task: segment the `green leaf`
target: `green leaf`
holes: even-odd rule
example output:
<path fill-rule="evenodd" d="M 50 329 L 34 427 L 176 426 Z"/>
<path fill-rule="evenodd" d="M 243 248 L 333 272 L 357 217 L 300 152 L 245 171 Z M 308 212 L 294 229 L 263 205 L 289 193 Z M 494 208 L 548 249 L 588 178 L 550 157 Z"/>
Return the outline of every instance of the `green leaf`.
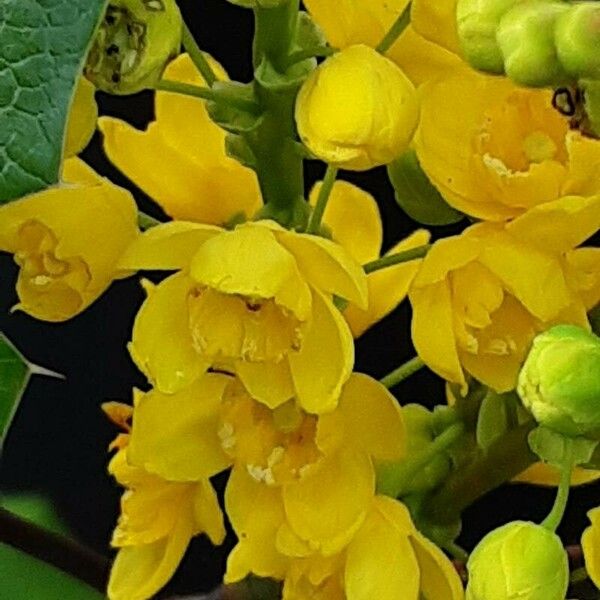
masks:
<path fill-rule="evenodd" d="M 0 333 L 0 450 L 15 413 L 24 390 L 30 375 L 30 370 L 27 362 L 23 357 L 6 338 L 3 334 Z"/>
<path fill-rule="evenodd" d="M 0 331 L 0 453 L 7 433 L 17 409 L 24 390 L 31 375 L 36 374 L 62 378 L 63 376 L 29 362 L 23 356 Z"/>
<path fill-rule="evenodd" d="M 107 0 L 1 0 L 0 5 L 0 203 L 5 203 L 55 184 L 59 179 L 66 124 L 73 91 L 89 46 Z"/>
<path fill-rule="evenodd" d="M 388 175 L 395 191 L 396 200 L 402 210 L 415 221 L 427 225 L 444 225 L 456 223 L 463 219 L 464 215 L 448 205 L 441 195 L 431 183 L 421 168 L 414 150 L 410 150 L 388 166 Z"/>
<path fill-rule="evenodd" d="M 1 495 L 0 500 L 0 507 L 26 520 L 30 521 L 43 528 L 61 535 L 69 535 L 69 529 L 56 512 L 55 508 L 50 499 L 40 494 L 32 493 L 6 493 Z"/>
<path fill-rule="evenodd" d="M 582 465 L 590 462 L 599 442 L 595 440 L 590 440 L 581 437 L 573 438 L 569 438 L 544 426 L 538 426 L 528 435 L 528 442 L 531 449 L 542 460 L 547 463 L 560 468 L 564 466 L 568 459 L 568 441 L 572 440 L 573 453 L 572 455 L 573 465 Z"/>
<path fill-rule="evenodd" d="M 105 597 L 100 593 L 84 583 L 53 567 L 10 546 L 0 543 L 0 585 L 2 598 L 17 600 L 101 600 Z"/>

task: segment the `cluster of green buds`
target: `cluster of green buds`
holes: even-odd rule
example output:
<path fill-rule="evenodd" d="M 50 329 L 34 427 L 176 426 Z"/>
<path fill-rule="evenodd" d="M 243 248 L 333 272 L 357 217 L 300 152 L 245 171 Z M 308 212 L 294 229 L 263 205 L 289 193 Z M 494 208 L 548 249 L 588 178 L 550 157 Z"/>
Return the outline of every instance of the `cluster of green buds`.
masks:
<path fill-rule="evenodd" d="M 563 435 L 571 437 L 582 436 L 600 440 L 600 338 L 592 333 L 574 325 L 558 325 L 536 336 L 519 376 L 517 390 L 525 407 L 530 411 L 538 423 Z"/>
<path fill-rule="evenodd" d="M 90 50 L 84 72 L 85 76 L 99 89 L 108 93 L 121 95 L 132 94 L 154 86 L 159 80 L 168 62 L 179 53 L 182 36 L 182 18 L 175 0 L 111 0 L 108 5 L 104 19 L 101 23 L 95 40 Z"/>
<path fill-rule="evenodd" d="M 558 88 L 560 94 L 569 98 L 569 114 L 580 129 L 596 136 L 600 135 L 600 90 L 600 52 L 600 4 L 594 0 L 571 2 L 564 0 L 457 0 L 457 29 L 464 57 L 475 69 L 494 74 L 505 74 L 517 84 L 529 87 L 543 87 Z M 586 114 L 577 115 L 578 110 Z"/>
<path fill-rule="evenodd" d="M 523 521 L 514 521 L 496 529 L 485 536 L 470 555 L 467 565 L 469 581 L 465 600 L 513 600 L 517 599 L 538 600 L 564 600 L 569 582 L 568 558 L 559 537 L 555 533 L 540 525 Z"/>

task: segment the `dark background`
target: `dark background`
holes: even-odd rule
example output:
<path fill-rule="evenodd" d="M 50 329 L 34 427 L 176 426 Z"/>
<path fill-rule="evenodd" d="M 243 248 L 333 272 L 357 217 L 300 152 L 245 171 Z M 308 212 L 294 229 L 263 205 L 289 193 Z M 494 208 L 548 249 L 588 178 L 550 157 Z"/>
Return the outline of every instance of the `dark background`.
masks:
<path fill-rule="evenodd" d="M 16 300 L 14 286 L 17 270 L 11 256 L 0 254 L 0 328 L 32 362 L 66 375 L 65 381 L 35 376 L 28 387 L 7 440 L 0 468 L 0 491 L 36 491 L 49 496 L 75 536 L 107 556 L 111 552 L 108 544 L 118 511 L 120 491 L 106 473 L 107 445 L 116 432 L 99 409 L 105 400 L 130 400 L 132 386 L 146 387 L 145 380 L 132 363 L 124 347 L 143 296 L 137 277 L 114 283 L 107 293 L 84 313 L 64 324 L 45 324 L 19 312 L 9 313 Z M 214 55 L 225 66 L 232 79 L 251 80 L 250 46 L 252 33 L 252 12 L 229 4 L 224 0 L 179 0 L 180 7 L 202 48 Z M 511 484 L 489 494 L 464 513 L 464 531 L 459 541 L 469 549 L 489 530 L 513 518 L 541 520 L 551 508 L 554 491 Z M 410 309 L 407 303 L 364 335 L 358 343 L 356 369 L 379 378 L 414 355 L 409 333 Z M 187 556 L 168 590 L 170 594 L 210 590 L 221 580 L 226 554 L 234 540 L 231 535 L 223 547 L 215 550 L 202 538 L 194 540 Z M 383 168 L 364 174 L 342 173 L 342 177 L 364 187 L 378 198 L 384 219 L 385 249 L 418 226 L 402 213 L 396 205 Z M 120 117 L 142 129 L 153 117 L 152 93 L 146 92 L 125 99 L 98 94 L 100 113 Z M 576 543 L 587 522 L 584 512 L 600 503 L 600 484 L 573 490 L 565 519 L 559 531 L 566 544 Z M 425 369 L 393 390 L 402 403 L 419 402 L 429 406 L 443 402 L 443 382 Z M 101 173 L 134 191 L 141 209 L 160 218 L 160 210 L 105 160 L 98 134 L 82 156 Z M 323 165 L 307 163 L 307 188 L 324 173 Z M 432 228 L 436 237 L 458 232 L 465 224 L 447 228 Z M 89 242 L 102 244 L 101 238 Z"/>

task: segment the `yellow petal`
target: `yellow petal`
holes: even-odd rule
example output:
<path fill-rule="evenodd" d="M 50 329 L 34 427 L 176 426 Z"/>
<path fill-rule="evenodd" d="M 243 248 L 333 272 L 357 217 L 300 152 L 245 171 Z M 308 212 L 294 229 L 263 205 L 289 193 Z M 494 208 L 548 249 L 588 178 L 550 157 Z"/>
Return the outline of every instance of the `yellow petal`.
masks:
<path fill-rule="evenodd" d="M 272 361 L 266 362 L 235 361 L 235 371 L 247 390 L 253 398 L 273 409 L 291 399 L 294 395 L 294 388 L 289 365 L 287 361 L 284 359 L 279 362 Z"/>
<path fill-rule="evenodd" d="M 201 163 L 213 164 L 220 160 L 229 160 L 225 154 L 225 132 L 211 120 L 206 109 L 206 101 L 185 95 L 157 90 L 155 97 L 155 112 L 160 134 L 165 142 L 183 155 L 187 155 Z M 163 74 L 163 79 L 203 87 L 207 86 L 205 81 L 187 54 L 182 54 L 169 63 Z M 205 52 L 205 57 L 220 81 L 227 81 L 228 77 L 222 66 Z"/>
<path fill-rule="evenodd" d="M 592 196 L 597 194 L 600 189 L 600 173 L 597 167 L 600 162 L 600 144 L 596 139 L 586 136 L 575 130 L 570 130 L 566 136 L 566 145 L 569 157 L 569 173 L 562 190 L 562 195 L 571 195 Z"/>
<path fill-rule="evenodd" d="M 581 299 L 587 310 L 589 310 L 597 305 L 600 301 L 600 248 L 579 248 L 566 254 L 566 262 L 568 266 L 567 277 L 570 286 L 576 291 L 576 295 Z"/>
<path fill-rule="evenodd" d="M 506 226 L 506 230 L 519 239 L 535 245 L 543 251 L 559 254 L 576 247 L 597 232 L 600 227 L 600 195 L 590 197 L 568 196 L 557 200 L 536 206 L 511 222 Z"/>
<path fill-rule="evenodd" d="M 218 435 L 219 421 L 219 409 L 224 390 L 232 378 L 217 374 L 207 374 L 175 394 L 165 394 L 155 389 L 139 399 L 135 409 L 128 451 L 128 458 L 130 463 L 171 481 L 196 481 L 213 476 L 227 468 L 231 461 L 222 448 Z"/>
<path fill-rule="evenodd" d="M 175 274 L 154 287 L 148 289 L 148 297 L 137 314 L 133 329 L 132 339 L 129 349 L 133 359 L 138 367 L 158 389 L 166 393 L 172 393 L 184 388 L 205 372 L 210 364 L 198 355 L 194 348 L 190 330 L 188 306 L 188 296 L 194 284 L 188 277 L 182 274 Z"/>
<path fill-rule="evenodd" d="M 225 223 L 240 212 L 250 216 L 260 207 L 261 202 L 253 172 L 238 163 L 204 164 L 178 151 L 164 141 L 158 122 L 151 123 L 145 132 L 138 131 L 124 122 L 110 117 L 101 117 L 98 121 L 99 128 L 104 135 L 104 148 L 108 158 L 136 184 L 162 207 L 173 218 L 217 225 Z"/>
<path fill-rule="evenodd" d="M 565 280 L 563 271 L 557 259 L 551 255 L 542 252 L 533 246 L 522 242 L 511 236 L 504 234 L 499 234 L 489 238 L 482 238 L 481 243 L 483 247 L 479 260 L 484 265 L 501 280 L 505 288 L 513 295 L 534 315 L 544 321 L 550 320 L 574 300 Z M 546 290 L 553 290 L 550 295 Z"/>
<path fill-rule="evenodd" d="M 188 268 L 194 255 L 203 243 L 223 231 L 218 227 L 183 221 L 173 221 L 153 227 L 140 236 L 129 246 L 120 259 L 119 268 L 126 270 L 176 270 Z"/>
<path fill-rule="evenodd" d="M 343 247 L 329 240 L 313 235 L 285 231 L 278 234 L 279 242 L 293 254 L 302 273 L 311 285 L 324 292 L 337 295 L 355 304 L 360 308 L 366 308 L 368 301 L 368 293 L 366 276 L 362 268 Z"/>
<path fill-rule="evenodd" d="M 107 592 L 110 600 L 145 600 L 150 598 L 168 582 L 176 570 L 184 555 L 192 535 L 192 520 L 183 515 L 177 520 L 174 530 L 166 537 L 149 544 L 120 548 L 112 568 Z"/>
<path fill-rule="evenodd" d="M 377 509 L 370 511 L 363 525 L 348 547 L 345 571 L 345 588 L 347 600 L 371 600 L 375 598 L 379 600 L 419 600 L 419 566 L 407 534 L 396 529 Z"/>
<path fill-rule="evenodd" d="M 361 452 L 355 452 L 350 449 L 345 449 L 325 459 L 311 472 L 306 474 L 300 481 L 284 486 L 283 495 L 286 516 L 290 525 L 299 537 L 307 541 L 324 555 L 330 555 L 338 552 L 346 545 L 362 522 L 369 507 L 374 493 L 375 480 L 373 467 L 370 458 Z"/>
<path fill-rule="evenodd" d="M 457 352 L 453 323 L 453 313 L 450 287 L 447 281 L 441 281 L 432 285 L 422 288 L 413 288 L 409 294 L 410 301 L 413 309 L 413 313 L 411 330 L 413 343 L 419 355 L 428 366 L 446 380 L 465 386 L 466 383 Z"/>
<path fill-rule="evenodd" d="M 191 266 L 191 275 L 195 281 L 225 294 L 233 294 L 256 299 L 274 299 L 277 304 L 288 309 L 300 320 L 305 320 L 309 314 L 311 300 L 309 288 L 301 276 L 294 256 L 279 243 L 273 233 L 266 227 L 248 224 L 215 237 L 203 244 L 194 257 Z"/>
<path fill-rule="evenodd" d="M 402 302 L 406 296 L 409 288 L 420 267 L 422 260 L 416 260 L 388 267 L 368 274 L 367 279 L 369 294 L 369 305 L 367 310 L 362 310 L 352 305 L 348 306 L 344 312 L 345 317 L 349 324 L 355 338 L 360 336 L 365 331 L 388 314 Z M 425 230 L 418 230 L 394 246 L 385 256 L 401 252 L 429 243 L 430 234 Z"/>
<path fill-rule="evenodd" d="M 317 426 L 317 445 L 326 455 L 337 446 L 340 436 L 342 442 L 352 445 L 355 449 L 363 451 L 377 460 L 398 460 L 402 458 L 406 449 L 405 430 L 399 403 L 382 384 L 366 375 L 353 373 L 343 388 L 337 410 L 320 417 Z"/>
<path fill-rule="evenodd" d="M 333 240 L 342 246 L 358 264 L 364 264 L 379 257 L 383 235 L 382 224 L 378 206 L 372 195 L 356 186 L 344 181 L 338 180 L 331 191 L 325 212 L 323 216 L 323 223 L 328 226 L 331 230 Z M 314 207 L 322 185 L 319 181 L 310 192 L 309 203 Z"/>
<path fill-rule="evenodd" d="M 84 77 L 80 77 L 77 84 L 71 106 L 67 123 L 64 156 L 67 158 L 75 155 L 82 151 L 89 143 L 95 130 L 98 113 L 98 108 L 94 97 L 95 91 L 95 86 Z"/>
<path fill-rule="evenodd" d="M 506 392 L 515 388 L 518 373 L 536 333 L 535 320 L 514 298 L 507 296 L 500 308 L 491 315 L 492 322 L 489 326 L 475 333 L 477 348 L 475 352 L 461 350 L 460 359 L 465 369 L 476 378 L 498 392 Z"/>
<path fill-rule="evenodd" d="M 106 180 L 92 177 L 87 169 L 74 159 L 70 163 L 71 175 L 79 175 L 87 181 L 83 184 L 58 186 L 23 198 L 0 207 L 0 249 L 13 253 L 21 268 L 17 288 L 20 301 L 19 308 L 38 318 L 50 321 L 66 320 L 85 309 L 101 294 L 118 275 L 116 265 L 120 256 L 138 234 L 136 206 L 130 193 Z M 90 235 L 103 243 L 90 244 Z"/>
<path fill-rule="evenodd" d="M 405 72 L 415 85 L 419 85 L 427 81 L 447 75 L 454 71 L 468 70 L 466 63 L 457 55 L 434 43 L 427 40 L 416 32 L 414 27 L 409 25 L 394 45 L 387 51 L 387 56 L 397 64 Z"/>
<path fill-rule="evenodd" d="M 438 0 L 434 3 L 429 0 L 414 0 L 411 9 L 411 23 L 416 31 L 426 39 L 447 49 L 456 54 L 460 54 L 460 50 L 456 25 L 456 8 L 457 0 Z"/>
<path fill-rule="evenodd" d="M 514 483 L 527 483 L 535 485 L 554 486 L 558 486 L 560 479 L 560 473 L 557 468 L 550 465 L 539 462 L 529 467 L 512 480 Z M 584 469 L 577 467 L 572 471 L 571 482 L 571 486 L 583 485 L 600 479 L 600 471 Z"/>
<path fill-rule="evenodd" d="M 354 363 L 354 343 L 348 326 L 341 314 L 329 299 L 314 289 L 312 299 L 313 309 L 312 318 L 305 331 L 300 350 L 288 353 L 289 362 L 297 400 L 306 412 L 320 414 L 332 410 L 337 404 L 342 387 L 351 374 Z"/>
<path fill-rule="evenodd" d="M 193 507 L 195 522 L 195 530 L 205 533 L 214 545 L 219 545 L 223 543 L 226 533 L 223 514 L 221 510 L 216 492 L 208 480 L 201 480 L 196 487 L 197 487 L 194 498 Z"/>
<path fill-rule="evenodd" d="M 276 532 L 285 519 L 280 488 L 268 486 L 258 482 L 248 475 L 245 470 L 236 467 L 232 471 L 225 493 L 226 512 L 239 541 L 228 557 L 226 573 L 223 580 L 228 584 L 241 580 L 250 573 L 263 577 L 270 577 L 283 580 L 287 567 L 288 559 L 277 551 L 275 547 Z"/>
<path fill-rule="evenodd" d="M 90 166 L 82 160 L 76 157 L 72 158 L 67 158 L 63 163 L 61 177 L 61 181 L 67 183 L 92 186 L 110 182 L 107 178 L 101 176 Z"/>
<path fill-rule="evenodd" d="M 439 548 L 419 532 L 415 532 L 411 537 L 410 541 L 418 561 L 421 574 L 420 592 L 424 600 L 462 600 L 464 596 L 464 590 L 459 575 L 451 562 Z"/>
<path fill-rule="evenodd" d="M 588 512 L 588 517 L 593 524 L 585 530 L 582 536 L 581 540 L 585 561 L 585 566 L 590 577 L 596 586 L 600 589 L 600 508 L 596 508 Z"/>

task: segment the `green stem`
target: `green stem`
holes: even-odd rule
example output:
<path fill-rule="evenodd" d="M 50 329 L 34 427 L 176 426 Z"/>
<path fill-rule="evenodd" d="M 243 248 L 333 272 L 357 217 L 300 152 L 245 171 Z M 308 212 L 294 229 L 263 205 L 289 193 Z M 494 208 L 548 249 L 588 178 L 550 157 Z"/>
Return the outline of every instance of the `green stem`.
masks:
<path fill-rule="evenodd" d="M 265 60 L 269 61 L 279 73 L 284 73 L 293 42 L 300 6 L 300 0 L 288 0 L 280 6 L 273 8 L 258 8 L 254 9 L 255 17 L 255 30 L 253 54 L 253 59 L 255 70 Z"/>
<path fill-rule="evenodd" d="M 420 357 L 416 356 L 400 366 L 379 380 L 386 387 L 390 389 L 425 366 L 425 364 Z"/>
<path fill-rule="evenodd" d="M 140 229 L 144 231 L 151 228 L 161 224 L 161 221 L 141 211 L 138 211 L 138 225 Z"/>
<path fill-rule="evenodd" d="M 430 243 L 415 248 L 398 253 L 385 256 L 365 264 L 363 268 L 367 274 L 387 267 L 421 258 L 425 256 L 431 247 Z"/>
<path fill-rule="evenodd" d="M 205 54 L 198 45 L 187 25 L 184 22 L 183 29 L 182 41 L 185 49 L 189 55 L 192 61 L 197 68 L 208 86 L 211 88 L 218 79 L 207 59 Z"/>
<path fill-rule="evenodd" d="M 181 82 L 163 79 L 154 86 L 155 90 L 180 94 L 228 105 L 257 115 L 261 108 L 257 103 L 234 96 L 228 93 L 224 90 L 198 86 Z"/>
<path fill-rule="evenodd" d="M 469 558 L 469 553 L 465 550 L 455 542 L 448 541 L 450 542 L 445 542 L 441 547 L 448 552 L 454 559 L 459 561 L 463 563 L 467 563 Z"/>
<path fill-rule="evenodd" d="M 456 423 L 448 428 L 437 437 L 423 450 L 411 458 L 398 464 L 397 470 L 393 473 L 393 477 L 388 477 L 386 484 L 386 494 L 397 497 L 404 495 L 410 491 L 410 485 L 415 476 L 421 471 L 434 459 L 440 454 L 444 452 L 458 440 L 465 433 L 465 425 L 462 423 Z"/>
<path fill-rule="evenodd" d="M 328 164 L 324 180 L 320 188 L 316 204 L 309 220 L 306 232 L 310 234 L 318 234 L 320 229 L 321 221 L 337 176 L 338 168 Z"/>
<path fill-rule="evenodd" d="M 570 438 L 565 438 L 566 450 L 566 457 L 565 461 L 561 467 L 561 472 L 559 485 L 553 506 L 551 511 L 541 524 L 545 528 L 553 532 L 555 532 L 563 517 L 566 507 L 569 495 L 570 487 L 571 475 L 573 467 L 573 440 Z"/>
<path fill-rule="evenodd" d="M 391 47 L 410 23 L 411 15 L 411 3 L 409 2 L 406 7 L 376 48 L 379 53 L 385 54 Z"/>
<path fill-rule="evenodd" d="M 490 447 L 470 464 L 453 472 L 446 480 L 442 486 L 427 499 L 424 507 L 429 521 L 441 524 L 450 523 L 460 515 L 462 511 L 487 492 L 510 480 L 539 459 L 531 452 L 527 440 L 528 435 L 537 424 L 531 420 L 497 438 Z"/>
<path fill-rule="evenodd" d="M 295 51 L 287 57 L 285 64 L 286 68 L 288 68 L 304 60 L 315 57 L 327 57 L 335 54 L 338 50 L 331 47 L 319 47 L 317 48 L 309 48 Z"/>

